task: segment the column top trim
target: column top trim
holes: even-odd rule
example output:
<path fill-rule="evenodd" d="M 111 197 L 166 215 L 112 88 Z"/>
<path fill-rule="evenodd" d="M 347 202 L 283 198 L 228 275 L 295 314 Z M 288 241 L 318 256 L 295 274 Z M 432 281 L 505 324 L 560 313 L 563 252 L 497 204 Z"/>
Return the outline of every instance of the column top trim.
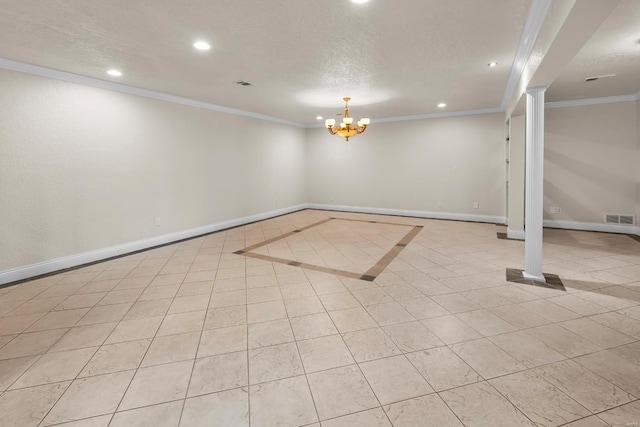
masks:
<path fill-rule="evenodd" d="M 530 87 L 526 89 L 526 93 L 533 93 L 544 92 L 550 86 L 537 86 L 535 87 Z"/>

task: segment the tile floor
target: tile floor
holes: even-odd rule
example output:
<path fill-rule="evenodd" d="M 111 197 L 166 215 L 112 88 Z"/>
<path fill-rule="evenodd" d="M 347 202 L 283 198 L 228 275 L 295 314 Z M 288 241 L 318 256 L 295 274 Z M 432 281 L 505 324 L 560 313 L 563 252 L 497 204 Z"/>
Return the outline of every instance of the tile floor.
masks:
<path fill-rule="evenodd" d="M 523 268 L 523 242 L 497 239 L 504 226 L 308 210 L 5 288 L 0 290 L 0 406 L 1 426 L 288 426 L 396 426 L 570 426 L 575 427 L 634 426 L 640 418 L 640 242 L 623 235 L 554 230 L 545 230 L 545 272 L 561 275 L 566 292 L 505 281 L 505 268 Z M 372 282 L 232 253 L 331 217 L 395 223 L 424 227 Z M 260 248 L 260 253 L 362 274 L 376 264 L 410 228 L 334 220 L 334 226 L 296 234 Z"/>

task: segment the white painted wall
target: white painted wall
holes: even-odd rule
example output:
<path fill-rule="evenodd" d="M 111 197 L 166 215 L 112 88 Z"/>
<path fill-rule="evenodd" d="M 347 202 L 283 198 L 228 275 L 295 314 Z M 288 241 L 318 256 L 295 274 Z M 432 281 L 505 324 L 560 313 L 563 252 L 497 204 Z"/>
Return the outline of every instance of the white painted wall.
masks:
<path fill-rule="evenodd" d="M 510 238 L 524 239 L 525 187 L 525 115 L 519 115 L 510 117 L 509 165 L 509 185 L 507 233 Z"/>
<path fill-rule="evenodd" d="M 574 107 L 547 109 L 545 120 L 545 178 L 544 199 L 545 219 L 589 223 L 603 223 L 603 213 L 636 213 L 638 198 L 639 145 L 638 138 L 638 103 L 634 101 Z M 552 205 L 562 208 L 562 214 L 550 214 L 549 209 Z"/>
<path fill-rule="evenodd" d="M 305 129 L 206 110 L 0 69 L 0 271 L 148 238 L 305 203 Z M 155 227 L 155 217 L 161 217 L 161 226 Z"/>
<path fill-rule="evenodd" d="M 491 114 L 383 123 L 373 121 L 367 133 L 351 138 L 348 142 L 337 136 L 332 136 L 324 129 L 308 129 L 307 134 L 307 193 L 309 203 L 434 212 L 448 212 L 462 214 L 496 216 L 505 217 L 505 135 L 504 114 Z M 473 201 L 479 201 L 479 209 L 473 209 Z M 438 208 L 438 201 L 442 202 L 442 208 Z"/>

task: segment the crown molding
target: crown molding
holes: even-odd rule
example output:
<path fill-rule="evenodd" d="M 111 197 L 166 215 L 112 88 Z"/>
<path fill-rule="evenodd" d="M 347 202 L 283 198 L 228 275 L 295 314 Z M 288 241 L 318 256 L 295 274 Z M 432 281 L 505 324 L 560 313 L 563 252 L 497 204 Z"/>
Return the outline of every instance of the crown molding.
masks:
<path fill-rule="evenodd" d="M 541 30 L 553 0 L 532 0 L 532 1 L 514 59 L 503 97 L 502 101 L 500 105 L 500 110 L 504 111 L 509 101 L 512 97 L 532 52 L 536 40 Z"/>
<path fill-rule="evenodd" d="M 151 90 L 139 88 L 118 83 L 80 75 L 2 58 L 0 58 L 0 69 L 10 70 L 84 85 L 109 90 L 145 97 L 178 104 L 214 111 L 257 119 L 302 128 L 308 127 L 304 124 L 239 109 L 230 108 L 219 105 Z"/>
<path fill-rule="evenodd" d="M 640 100 L 640 92 L 634 93 L 636 94 L 627 95 L 604 97 L 584 99 L 580 99 L 565 101 L 558 101 L 545 103 L 545 109 L 563 108 L 583 106 L 600 104 L 604 104 L 633 101 Z"/>

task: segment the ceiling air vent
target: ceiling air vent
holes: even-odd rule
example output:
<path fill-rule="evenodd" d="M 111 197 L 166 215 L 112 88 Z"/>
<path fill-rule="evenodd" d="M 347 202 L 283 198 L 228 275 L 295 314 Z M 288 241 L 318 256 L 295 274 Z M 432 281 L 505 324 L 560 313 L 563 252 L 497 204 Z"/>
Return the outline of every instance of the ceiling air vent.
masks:
<path fill-rule="evenodd" d="M 241 80 L 240 81 L 236 81 L 235 83 L 242 86 L 251 86 L 252 84 L 248 82 Z"/>
<path fill-rule="evenodd" d="M 634 225 L 634 215 L 622 214 L 605 214 L 605 223 L 608 224 L 633 225 Z"/>
<path fill-rule="evenodd" d="M 590 82 L 595 81 L 601 79 L 614 77 L 616 75 L 614 74 L 610 74 L 608 75 L 604 75 L 589 77 L 585 79 L 586 82 Z"/>

